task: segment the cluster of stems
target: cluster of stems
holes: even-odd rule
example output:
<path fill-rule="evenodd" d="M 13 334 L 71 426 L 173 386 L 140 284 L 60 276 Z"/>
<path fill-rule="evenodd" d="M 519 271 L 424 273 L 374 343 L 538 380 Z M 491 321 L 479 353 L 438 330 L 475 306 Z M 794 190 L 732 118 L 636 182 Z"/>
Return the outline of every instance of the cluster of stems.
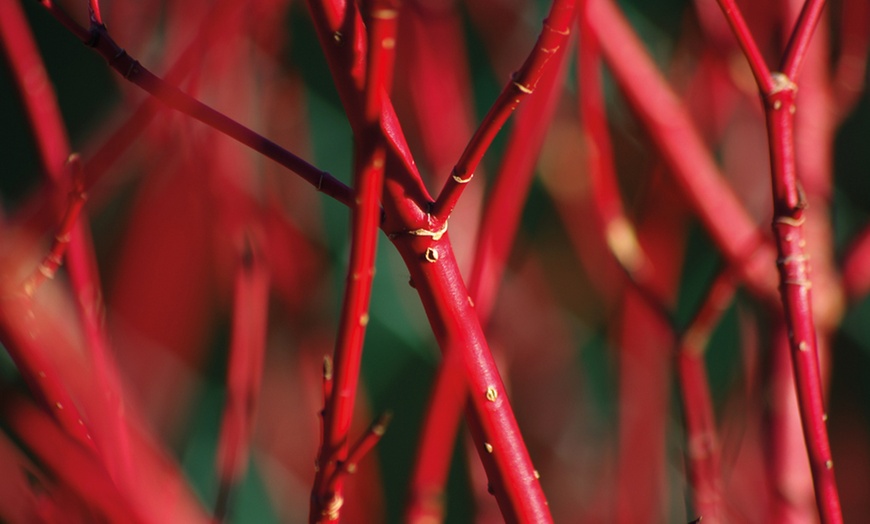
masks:
<path fill-rule="evenodd" d="M 85 195 L 93 190 L 99 203 L 122 183 L 111 179 L 115 162 L 148 136 L 144 130 L 167 107 L 267 158 L 349 209 L 349 245 L 340 309 L 320 382 L 320 431 L 307 512 L 311 524 L 355 518 L 351 476 L 384 435 L 392 413 L 381 414 L 361 435 L 355 429 L 380 234 L 384 234 L 401 257 L 441 352 L 409 477 L 405 521 L 421 523 L 444 519 L 446 482 L 463 415 L 477 459 L 470 465 L 472 479 L 482 470 L 504 522 L 552 522 L 554 518 L 531 455 L 544 452 L 523 437 L 509 379 L 512 354 L 499 325 L 499 293 L 509 293 L 510 260 L 520 238 L 523 212 L 542 153 L 554 167 L 544 181 L 578 262 L 586 269 L 613 325 L 619 413 L 614 438 L 614 476 L 599 487 L 610 491 L 607 514 L 620 522 L 654 521 L 662 513 L 669 382 L 675 376 L 682 408 L 689 513 L 707 523 L 733 520 L 721 435 L 705 360 L 709 339 L 742 286 L 771 319 L 768 361 L 777 363 L 777 333 L 786 333 L 793 375 L 772 372 L 771 382 L 790 384 L 775 400 L 783 411 L 774 411 L 766 445 L 779 449 L 763 468 L 771 485 L 766 516 L 775 520 L 791 510 L 782 479 L 805 456 L 817 514 L 824 523 L 843 522 L 827 425 L 825 355 L 842 312 L 843 295 L 854 301 L 870 289 L 870 234 L 861 234 L 844 257 L 840 283 L 827 246 L 817 247 L 811 207 L 830 192 L 830 181 L 812 169 L 818 159 L 805 151 L 809 125 L 797 120 L 802 103 L 823 105 L 811 82 L 805 99 L 798 96 L 807 68 L 817 78 L 822 68 L 810 42 L 824 15 L 825 1 L 809 0 L 784 10 L 778 28 L 786 37 L 776 72 L 768 67 L 763 49 L 734 0 L 719 0 L 721 15 L 699 4 L 697 22 L 710 39 L 712 70 L 722 71 L 723 56 L 742 53 L 762 103 L 755 106 L 766 126 L 771 194 L 765 217 L 772 221 L 772 236 L 760 225 L 710 147 L 726 132 L 712 113 L 699 118 L 661 72 L 615 2 L 608 0 L 553 0 L 537 37 L 468 139 L 449 173 L 432 173 L 441 190 L 432 196 L 403 125 L 407 111 L 397 94 L 401 67 L 402 22 L 410 9 L 455 11 L 457 6 L 427 6 L 411 0 L 307 0 L 307 8 L 352 133 L 353 161 L 350 185 L 202 101 L 193 65 L 213 44 L 242 35 L 245 16 L 268 16 L 269 6 L 218 0 L 161 76 L 152 72 L 119 45 L 124 35 L 110 34 L 99 0 L 88 0 L 86 27 L 51 0 L 40 0 L 43 9 L 125 80 L 148 94 L 95 150 L 83 157 L 72 152 L 58 105 L 19 3 L 0 0 L 0 40 L 18 87 L 47 182 L 14 223 L 55 234 L 47 248 L 21 234 L 30 252 L 0 266 L 0 338 L 36 402 L 11 399 L 0 411 L 50 474 L 29 474 L 63 495 L 40 507 L 44 517 L 60 514 L 65 500 L 83 515 L 130 522 L 231 520 L 232 494 L 242 483 L 257 444 L 258 417 L 267 394 L 272 298 L 293 285 L 286 273 L 303 266 L 304 248 L 284 260 L 273 238 L 296 243 L 296 225 L 273 216 L 272 199 L 251 179 L 219 182 L 243 155 L 205 158 L 195 166 L 214 195 L 217 218 L 204 219 L 230 239 L 229 338 L 224 400 L 214 465 L 218 488 L 213 511 L 203 510 L 131 399 L 108 328 L 96 252 L 86 221 Z M 602 73 L 606 68 L 655 154 L 648 200 L 637 210 L 625 198 Z M 698 222 L 721 257 L 721 267 L 686 326 L 676 322 L 679 279 L 692 263 L 683 259 L 686 217 Z M 474 199 L 468 189 L 496 137 L 517 109 L 505 150 L 476 223 L 463 222 L 457 206 Z M 555 158 L 546 138 L 568 120 L 576 131 L 569 149 L 582 151 L 580 165 Z M 799 418 L 804 447 L 796 453 L 786 452 L 788 417 Z M 466 279 L 453 237 L 475 238 Z M 843 43 L 839 52 L 853 58 L 867 52 L 865 43 Z M 64 302 L 45 298 L 65 293 L 70 297 L 75 320 L 64 321 Z M 461 35 L 460 17 L 444 15 L 440 26 Z M 70 459 L 58 459 L 46 434 L 63 442 Z M 572 58 L 576 58 L 576 90 L 564 89 Z M 263 35 L 249 38 L 258 52 L 270 45 Z M 417 41 L 412 59 L 435 51 Z M 717 85 L 699 65 L 695 81 Z M 285 307 L 302 309 L 295 287 Z M 22 472 L 39 469 L 24 458 L 17 458 Z M 811 276 L 810 254 L 824 258 Z M 67 279 L 50 283 L 63 263 Z M 757 388 L 756 373 L 747 371 L 747 383 Z M 564 367 L 553 349 L 546 356 Z"/>

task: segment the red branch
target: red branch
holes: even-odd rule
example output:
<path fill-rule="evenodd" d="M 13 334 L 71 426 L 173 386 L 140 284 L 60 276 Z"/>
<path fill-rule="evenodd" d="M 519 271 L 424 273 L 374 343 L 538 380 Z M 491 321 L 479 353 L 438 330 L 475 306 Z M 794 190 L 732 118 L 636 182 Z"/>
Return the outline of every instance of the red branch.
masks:
<path fill-rule="evenodd" d="M 365 133 L 356 137 L 356 160 L 354 186 L 357 195 L 352 206 L 352 231 L 350 260 L 334 357 L 333 382 L 327 403 L 324 409 L 324 433 L 318 460 L 319 467 L 312 492 L 310 522 L 336 521 L 339 517 L 342 503 L 343 477 L 348 471 L 349 458 L 348 451 L 349 435 L 359 378 L 365 332 L 369 319 L 368 311 L 375 268 L 376 247 L 381 215 L 380 208 L 386 158 L 386 141 L 380 127 L 381 103 L 392 79 L 397 28 L 397 5 L 391 0 L 372 2 L 370 16 L 367 68 L 363 94 L 364 117 L 369 122 Z M 357 456 L 352 458 L 354 464 L 361 458 Z"/>
<path fill-rule="evenodd" d="M 473 415 L 469 417 L 478 448 L 505 519 L 511 522 L 551 522 L 544 497 L 503 388 L 497 369 L 487 346 L 475 314 L 467 300 L 468 294 L 462 281 L 446 232 L 446 223 L 438 226 L 425 211 L 430 200 L 417 172 L 391 107 L 385 102 L 380 124 L 386 133 L 393 156 L 388 156 L 384 201 L 385 218 L 383 225 L 403 257 L 423 302 L 430 322 L 444 352 L 461 350 L 472 393 Z M 360 93 L 355 92 L 361 51 L 359 14 L 354 4 L 337 0 L 322 3 L 311 0 L 309 4 L 321 42 L 353 128 L 363 129 Z"/>
<path fill-rule="evenodd" d="M 81 162 L 79 156 L 74 154 L 69 157 L 68 168 L 71 174 L 72 188 L 69 193 L 69 200 L 66 212 L 55 234 L 53 243 L 48 253 L 37 268 L 25 282 L 22 287 L 23 291 L 28 297 L 32 297 L 40 285 L 47 279 L 52 279 L 63 262 L 64 256 L 69 246 L 73 228 L 77 222 L 86 198 L 83 188 L 83 178 Z"/>
<path fill-rule="evenodd" d="M 352 191 L 342 182 L 271 141 L 183 92 L 152 73 L 131 56 L 112 39 L 104 25 L 93 25 L 88 31 L 79 26 L 51 2 L 43 1 L 43 5 L 48 9 L 50 13 L 87 45 L 95 49 L 107 62 L 112 68 L 127 80 L 140 87 L 169 106 L 225 134 L 296 173 L 318 190 L 346 205 L 350 206 L 352 201 Z"/>
<path fill-rule="evenodd" d="M 103 395 L 98 401 L 102 404 L 85 409 L 91 417 L 90 423 L 107 468 L 112 474 L 115 481 L 128 487 L 133 479 L 128 435 L 124 425 L 120 381 L 116 367 L 111 360 L 108 341 L 103 328 L 101 293 L 92 243 L 84 223 L 77 220 L 86 186 L 78 156 L 71 156 L 69 143 L 53 89 L 45 74 L 40 57 L 17 2 L 3 3 L 3 21 L 0 30 L 11 63 L 19 79 L 30 79 L 32 84 L 19 86 L 31 123 L 42 163 L 54 184 L 63 187 L 64 161 L 73 171 L 73 194 L 78 195 L 70 206 L 76 210 L 62 226 L 63 233 L 58 235 L 55 247 L 65 250 L 72 289 L 87 344 L 86 348 Z M 59 255 L 52 260 L 53 252 L 39 270 L 49 278 L 60 263 Z"/>
<path fill-rule="evenodd" d="M 811 0 L 806 2 L 787 46 L 782 63 L 782 73 L 771 73 L 766 78 L 756 77 L 762 94 L 767 122 L 773 192 L 773 229 L 777 245 L 780 291 L 790 343 L 801 420 L 812 472 L 817 503 L 821 520 L 825 523 L 842 523 L 842 516 L 828 437 L 816 331 L 812 310 L 810 271 L 804 232 L 806 202 L 796 172 L 794 132 L 795 98 L 798 87 L 794 82 L 825 2 Z M 737 34 L 739 40 L 748 42 L 743 49 L 753 46 L 750 33 Z M 736 8 L 724 11 L 729 21 L 740 16 Z"/>
<path fill-rule="evenodd" d="M 715 280 L 695 318 L 680 339 L 677 355 L 677 376 L 680 388 L 680 397 L 685 418 L 687 467 L 696 512 L 705 522 L 720 523 L 724 521 L 721 463 L 721 452 L 716 421 L 704 357 L 707 344 L 712 332 L 734 295 L 734 286 L 730 275 L 726 271 Z"/>
<path fill-rule="evenodd" d="M 554 0 L 542 31 L 533 49 L 520 69 L 516 71 L 497 99 L 472 137 L 456 164 L 436 200 L 432 212 L 438 222 L 443 224 L 448 219 L 463 191 L 465 186 L 471 179 L 484 154 L 503 125 L 522 100 L 534 91 L 549 61 L 566 42 L 573 20 L 576 0 Z"/>
<path fill-rule="evenodd" d="M 776 291 L 772 285 L 775 254 L 723 177 L 684 107 L 660 73 L 623 16 L 611 0 L 589 0 L 587 7 L 591 30 L 600 44 L 603 55 L 620 88 L 635 111 L 684 194 L 717 246 L 742 280 L 756 293 L 770 301 L 775 301 Z"/>
<path fill-rule="evenodd" d="M 252 240 L 247 236 L 236 273 L 232 320 L 232 337 L 227 372 L 227 395 L 220 432 L 217 460 L 217 471 L 220 487 L 215 509 L 215 519 L 219 522 L 225 518 L 231 490 L 243 476 L 247 469 L 248 451 L 252 434 L 263 368 L 268 311 L 269 276 L 267 267 L 262 260 L 257 246 L 252 245 Z"/>
<path fill-rule="evenodd" d="M 488 322 L 519 224 L 522 210 L 534 173 L 535 164 L 548 128 L 557 108 L 568 55 L 567 46 L 562 46 L 557 52 L 555 67 L 547 68 L 540 80 L 540 86 L 518 112 L 517 120 L 482 218 L 469 285 L 469 295 L 474 303 L 479 321 L 485 326 Z M 466 386 L 463 375 L 459 352 L 447 352 L 439 365 L 426 411 L 410 487 L 410 500 L 406 510 L 407 520 L 411 522 L 423 522 L 428 518 L 436 518 L 443 513 L 443 488 L 454 446 L 459 417 L 466 398 Z M 488 227 L 497 223 L 500 227 Z"/>
<path fill-rule="evenodd" d="M 538 478 L 525 447 L 507 397 L 507 393 L 460 275 L 447 234 L 436 238 L 404 234 L 392 238 L 411 273 L 412 282 L 420 296 L 436 337 L 447 360 L 450 352 L 461 352 L 462 356 L 457 359 L 464 368 L 470 396 L 470 410 L 468 419 L 479 455 L 485 467 L 492 491 L 507 522 L 530 522 L 543 523 L 552 521 Z"/>

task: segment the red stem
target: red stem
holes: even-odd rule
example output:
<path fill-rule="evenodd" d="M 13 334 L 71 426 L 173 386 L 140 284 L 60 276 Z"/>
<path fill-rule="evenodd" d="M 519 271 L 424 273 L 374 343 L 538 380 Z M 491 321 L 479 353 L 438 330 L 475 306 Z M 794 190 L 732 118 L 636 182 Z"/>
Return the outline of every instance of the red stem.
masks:
<path fill-rule="evenodd" d="M 71 156 L 69 143 L 53 89 L 45 74 L 41 59 L 18 3 L 6 2 L 1 8 L 3 13 L 0 31 L 13 68 L 20 79 L 31 78 L 34 85 L 20 85 L 20 91 L 32 125 L 41 160 L 50 179 L 58 186 L 62 183 L 63 163 L 68 161 L 73 172 L 73 194 L 77 194 L 71 205 L 75 210 L 62 225 L 62 233 L 58 234 L 55 249 L 67 250 L 67 264 L 78 313 L 87 344 L 88 355 L 92 360 L 96 378 L 104 395 L 100 400 L 104 404 L 86 409 L 107 469 L 111 472 L 115 481 L 126 487 L 130 486 L 133 478 L 128 436 L 123 419 L 120 378 L 114 365 L 111 361 L 109 347 L 101 322 L 102 302 L 93 249 L 84 223 L 76 220 L 83 202 L 84 176 L 77 156 Z M 50 277 L 61 261 L 58 254 L 53 261 L 50 253 L 47 264 L 40 267 L 40 272 L 47 270 L 46 276 Z"/>
<path fill-rule="evenodd" d="M 16 288 L 0 291 L 0 339 L 22 376 L 50 414 L 55 417 L 62 428 L 85 448 L 96 450 L 89 425 L 74 399 L 61 371 L 57 369 L 41 346 L 50 342 L 50 336 L 41 325 L 42 318 L 34 314 L 34 296 L 40 284 L 52 276 L 62 262 L 64 254 L 69 245 L 69 236 L 84 203 L 84 194 L 75 190 L 70 193 L 69 205 L 48 254 L 35 271 L 21 284 Z M 72 170 L 80 169 L 80 163 L 74 158 L 71 163 Z M 73 186 L 81 188 L 80 170 Z"/>
<path fill-rule="evenodd" d="M 719 4 L 739 43 L 747 59 L 756 81 L 763 92 L 769 92 L 773 87 L 769 69 L 741 13 L 734 0 L 718 0 Z"/>
<path fill-rule="evenodd" d="M 771 163 L 774 191 L 774 229 L 779 257 L 777 262 L 780 272 L 780 289 L 788 329 L 802 424 L 814 480 L 817 502 L 822 523 L 842 523 L 842 518 L 826 425 L 826 419 L 815 327 L 812 312 L 809 267 L 804 237 L 804 200 L 798 189 L 795 173 L 793 135 L 794 118 L 793 113 L 795 89 L 790 87 L 766 97 L 767 122 L 771 153 Z"/>
<path fill-rule="evenodd" d="M 350 207 L 352 200 L 352 190 L 330 174 L 320 170 L 282 147 L 183 92 L 152 73 L 117 45 L 103 25 L 92 26 L 88 32 L 79 26 L 62 11 L 51 3 L 43 2 L 50 13 L 87 45 L 93 48 L 106 60 L 108 64 L 127 80 L 140 87 L 169 106 L 221 132 L 293 171 L 319 190 Z"/>
<path fill-rule="evenodd" d="M 68 165 L 71 175 L 72 183 L 67 210 L 57 230 L 49 252 L 33 273 L 22 286 L 25 295 L 32 297 L 40 285 L 47 279 L 53 279 L 58 269 L 62 264 L 64 256 L 70 244 L 72 231 L 77 222 L 83 206 L 86 200 L 86 196 L 83 190 L 83 179 L 81 162 L 78 155 L 70 155 Z"/>
<path fill-rule="evenodd" d="M 516 122 L 495 180 L 481 220 L 472 270 L 469 280 L 469 290 L 475 303 L 479 318 L 484 325 L 488 322 L 494 302 L 520 222 L 522 212 L 535 171 L 535 166 L 548 130 L 558 107 L 565 74 L 565 68 L 569 55 L 568 46 L 562 46 L 555 52 L 553 65 L 542 73 L 539 87 L 517 114 Z"/>
<path fill-rule="evenodd" d="M 217 471 L 220 487 L 215 510 L 216 521 L 222 521 L 225 517 L 231 491 L 247 470 L 248 451 L 253 430 L 263 368 L 268 311 L 269 276 L 267 267 L 261 259 L 257 246 L 253 246 L 250 237 L 246 237 L 235 279 L 232 322 L 232 337 L 227 372 L 227 394 L 220 431 L 217 461 Z"/>
<path fill-rule="evenodd" d="M 352 474 L 356 471 L 358 464 L 374 447 L 378 443 L 385 433 L 392 416 L 392 412 L 385 412 L 374 421 L 366 432 L 349 450 L 347 458 L 342 462 L 341 467 L 334 472 L 332 479 L 330 479 L 330 485 L 333 485 L 341 476 Z"/>
<path fill-rule="evenodd" d="M 543 24 L 543 29 L 531 52 L 522 66 L 512 77 L 490 109 L 463 152 L 445 183 L 433 206 L 433 214 L 437 222 L 444 223 L 448 219 L 463 191 L 493 140 L 510 115 L 524 98 L 534 91 L 549 61 L 566 42 L 571 29 L 576 4 L 576 0 L 554 0 L 549 13 Z"/>
<path fill-rule="evenodd" d="M 775 301 L 776 291 L 772 285 L 775 254 L 725 180 L 683 106 L 660 73 L 623 16 L 611 0 L 589 0 L 587 5 L 590 27 L 601 46 L 602 52 L 617 82 L 656 146 L 695 212 L 716 244 L 742 281 L 754 292 L 769 301 Z"/>
<path fill-rule="evenodd" d="M 447 234 L 437 238 L 406 234 L 399 234 L 392 237 L 411 274 L 412 282 L 420 296 L 436 337 L 447 360 L 449 352 L 462 352 L 459 360 L 464 369 L 470 394 L 469 422 L 478 452 L 486 469 L 492 491 L 507 522 L 530 522 L 543 523 L 552 521 L 548 507 L 506 395 L 506 391 L 459 272 Z"/>
<path fill-rule="evenodd" d="M 730 275 L 726 272 L 717 277 L 691 324 L 680 339 L 677 357 L 677 376 L 685 420 L 687 467 L 696 514 L 702 517 L 704 522 L 721 523 L 724 519 L 721 455 L 716 420 L 704 358 L 707 343 L 712 332 L 734 295 L 734 286 Z"/>
<path fill-rule="evenodd" d="M 807 0 L 804 4 L 786 47 L 780 69 L 785 76 L 795 81 L 807 52 L 808 46 L 826 4 L 826 0 Z M 765 88 L 764 92 L 769 91 Z"/>
<path fill-rule="evenodd" d="M 378 125 L 381 112 L 381 102 L 392 78 L 396 32 L 397 6 L 390 0 L 372 3 L 369 36 L 366 77 L 363 95 L 364 115 L 369 124 L 366 134 L 356 136 L 357 156 L 354 185 L 357 195 L 352 208 L 352 231 L 350 259 L 334 358 L 334 383 L 324 414 L 324 435 L 318 460 L 319 468 L 312 493 L 310 522 L 338 521 L 343 499 L 343 478 L 347 471 L 349 434 L 359 377 L 365 331 L 369 318 L 368 311 L 375 266 L 376 247 L 381 215 L 380 200 L 383 189 L 384 171 L 386 159 L 386 141 Z"/>
<path fill-rule="evenodd" d="M 822 522 L 827 523 L 843 522 L 828 438 L 816 330 L 812 311 L 811 286 L 804 228 L 806 202 L 798 181 L 796 171 L 794 133 L 795 98 L 797 89 L 794 79 L 798 73 L 810 39 L 819 19 L 824 2 L 809 0 L 805 4 L 789 42 L 783 60 L 782 73 L 771 74 L 766 81 L 757 78 L 764 103 L 767 123 L 773 193 L 773 229 L 777 247 L 780 291 L 788 331 L 802 426 L 814 482 L 817 504 Z M 729 19 L 740 15 L 738 11 L 723 10 Z M 747 34 L 742 37 L 751 41 L 752 36 Z"/>
<path fill-rule="evenodd" d="M 308 6 L 324 52 L 354 135 L 361 136 L 369 132 L 370 125 L 364 115 L 363 89 L 365 80 L 365 28 L 356 3 L 342 0 L 308 0 Z M 392 212 L 385 214 L 382 226 L 385 230 L 402 230 L 409 224 L 423 222 L 431 228 L 433 224 L 420 202 L 427 202 L 431 200 L 424 186 L 390 100 L 385 98 L 381 102 L 380 126 L 383 130 L 387 144 L 387 167 L 385 175 L 385 191 L 402 194 L 416 204 L 393 207 Z"/>
<path fill-rule="evenodd" d="M 534 167 L 548 128 L 557 108 L 565 71 L 567 45 L 557 51 L 555 66 L 547 69 L 542 76 L 539 87 L 517 114 L 517 121 L 481 221 L 469 285 L 469 295 L 474 302 L 479 322 L 487 325 L 518 227 L 522 210 L 534 173 Z M 467 387 L 463 375 L 459 352 L 447 352 L 438 367 L 426 411 L 410 487 L 410 496 L 405 518 L 410 522 L 423 522 L 443 514 L 443 491 L 455 443 L 456 430 L 462 409 L 465 404 Z"/>
<path fill-rule="evenodd" d="M 387 133 L 391 150 L 400 164 L 389 162 L 385 185 L 385 218 L 383 226 L 403 256 L 426 306 L 429 319 L 444 352 L 459 349 L 464 352 L 465 367 L 471 378 L 473 392 L 484 383 L 484 395 L 490 385 L 497 389 L 501 382 L 475 315 L 466 300 L 467 295 L 446 234 L 446 224 L 437 225 L 424 210 L 430 200 L 417 172 L 391 107 L 385 103 L 381 117 L 382 126 Z M 550 522 L 549 513 L 511 409 L 503 393 L 498 393 L 499 402 L 489 402 L 472 393 L 475 415 L 470 420 L 472 427 L 483 427 L 476 434 L 486 436 L 478 439 L 478 450 L 487 469 L 505 518 L 510 521 Z M 334 32 L 344 27 L 360 27 L 354 21 L 360 16 L 354 6 L 338 0 L 322 3 L 311 0 L 309 4 L 317 29 L 353 129 L 360 129 L 360 113 L 359 94 L 353 92 L 360 45 L 354 43 L 354 34 L 342 33 L 343 38 L 335 45 Z M 341 14 L 349 21 L 346 26 L 336 25 L 335 13 Z M 481 438 L 486 438 L 495 451 L 496 462 Z"/>

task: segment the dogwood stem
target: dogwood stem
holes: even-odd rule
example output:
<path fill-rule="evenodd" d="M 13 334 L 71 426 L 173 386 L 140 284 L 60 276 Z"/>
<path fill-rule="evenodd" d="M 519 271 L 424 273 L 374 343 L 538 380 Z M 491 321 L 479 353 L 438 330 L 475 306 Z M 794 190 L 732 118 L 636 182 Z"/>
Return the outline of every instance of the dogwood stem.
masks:
<path fill-rule="evenodd" d="M 227 368 L 227 395 L 220 429 L 216 469 L 219 482 L 219 491 L 215 507 L 215 518 L 219 523 L 226 517 L 231 492 L 247 470 L 250 442 L 252 436 L 263 368 L 268 311 L 269 274 L 258 248 L 247 235 L 240 254 L 235 276 L 230 353 Z"/>
<path fill-rule="evenodd" d="M 56 19 L 71 31 L 84 43 L 100 54 L 112 68 L 127 80 L 140 87 L 169 106 L 221 132 L 282 165 L 303 178 L 317 189 L 344 204 L 350 206 L 353 198 L 351 189 L 333 176 L 319 169 L 273 142 L 194 98 L 168 83 L 148 70 L 132 57 L 112 39 L 104 25 L 94 25 L 88 30 L 79 26 L 52 2 L 45 0 L 42 3 Z"/>
<path fill-rule="evenodd" d="M 723 177 L 685 109 L 655 66 L 652 60 L 612 0 L 589 0 L 587 4 L 590 27 L 601 46 L 602 53 L 616 81 L 657 147 L 679 187 L 685 195 L 707 231 L 730 264 L 736 268 L 740 279 L 754 292 L 772 303 L 776 300 L 774 269 L 775 252 L 762 236 L 757 227 Z"/>
<path fill-rule="evenodd" d="M 328 401 L 324 409 L 324 433 L 318 463 L 319 468 L 312 494 L 310 522 L 338 521 L 342 502 L 343 477 L 352 471 L 348 465 L 349 432 L 359 379 L 364 337 L 369 318 L 368 311 L 375 268 L 376 247 L 381 215 L 380 200 L 382 194 L 386 156 L 386 143 L 380 127 L 381 102 L 392 78 L 398 10 L 393 0 L 383 0 L 371 4 L 366 78 L 363 95 L 364 115 L 368 123 L 367 133 L 356 137 L 357 155 L 354 180 L 354 187 L 357 195 L 352 206 L 352 231 L 350 259 L 333 364 L 333 382 Z M 361 458 L 355 455 L 352 459 L 354 464 Z"/>
<path fill-rule="evenodd" d="M 447 220 L 456 204 L 465 186 L 472 178 L 475 170 L 495 137 L 508 118 L 523 99 L 534 91 L 546 67 L 553 67 L 549 63 L 559 50 L 566 43 L 574 18 L 576 0 L 554 0 L 542 31 L 533 49 L 520 69 L 516 71 L 497 99 L 472 137 L 445 183 L 433 206 L 432 213 L 438 222 L 442 223 Z"/>
<path fill-rule="evenodd" d="M 814 482 L 816 501 L 822 522 L 829 523 L 843 522 L 833 468 L 833 463 L 827 434 L 825 409 L 819 359 L 817 335 L 812 310 L 810 266 L 804 231 L 806 199 L 798 180 L 795 157 L 794 126 L 797 86 L 795 80 L 825 2 L 810 0 L 805 3 L 785 51 L 781 66 L 782 72 L 767 74 L 761 65 L 752 65 L 764 105 L 767 124 L 773 194 L 773 228 L 778 256 L 780 291 L 787 326 L 802 426 Z M 734 23 L 742 16 L 736 7 L 727 8 L 723 10 L 751 63 L 755 43 L 744 24 Z"/>
<path fill-rule="evenodd" d="M 734 295 L 735 288 L 730 274 L 726 271 L 718 276 L 707 293 L 707 297 L 691 323 L 680 338 L 676 358 L 676 370 L 685 421 L 687 468 L 696 514 L 703 518 L 704 522 L 720 523 L 724 521 L 721 452 L 716 421 L 704 357 L 711 334 Z"/>
<path fill-rule="evenodd" d="M 459 272 L 447 233 L 437 237 L 402 234 L 395 235 L 392 239 L 411 273 L 412 283 L 420 296 L 436 337 L 446 358 L 449 352 L 460 352 L 462 356 L 457 360 L 464 369 L 470 398 L 468 422 L 480 457 L 486 470 L 491 490 L 495 496 L 503 516 L 507 522 L 553 522 L 535 470 L 524 444 L 502 381 L 473 306 Z"/>

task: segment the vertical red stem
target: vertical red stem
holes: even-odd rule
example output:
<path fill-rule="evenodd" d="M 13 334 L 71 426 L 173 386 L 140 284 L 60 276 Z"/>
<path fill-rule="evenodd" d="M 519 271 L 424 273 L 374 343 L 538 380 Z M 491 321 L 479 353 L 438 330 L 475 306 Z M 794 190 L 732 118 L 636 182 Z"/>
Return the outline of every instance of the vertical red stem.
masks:
<path fill-rule="evenodd" d="M 839 498 L 833 471 L 833 464 L 828 436 L 816 330 L 812 310 L 810 269 L 804 232 L 806 202 L 796 172 L 794 129 L 795 101 L 797 86 L 794 82 L 825 2 L 816 0 L 808 0 L 804 5 L 785 51 L 782 63 L 782 73 L 765 74 L 760 65 L 755 65 L 754 40 L 745 28 L 735 21 L 742 20 L 738 8 L 723 9 L 753 66 L 764 103 L 768 134 L 773 192 L 773 229 L 777 248 L 780 289 L 791 351 L 803 431 L 809 457 L 820 518 L 825 524 L 842 522 Z"/>
<path fill-rule="evenodd" d="M 704 356 L 709 337 L 734 294 L 734 286 L 729 275 L 726 271 L 715 280 L 695 318 L 681 337 L 678 348 L 676 369 L 686 428 L 687 468 L 696 515 L 702 517 L 704 522 L 720 523 L 725 521 L 722 487 L 721 454 L 716 420 Z"/>
<path fill-rule="evenodd" d="M 386 154 L 386 141 L 379 125 L 382 103 L 392 78 L 396 30 L 397 5 L 390 0 L 385 0 L 371 4 L 366 78 L 363 95 L 363 113 L 368 125 L 364 134 L 356 137 L 356 162 L 354 178 L 356 197 L 352 206 L 351 226 L 352 230 L 350 259 L 333 364 L 333 383 L 328 401 L 324 409 L 324 434 L 318 461 L 319 468 L 312 494 L 310 522 L 338 521 L 343 500 L 343 478 L 348 458 L 349 435 L 359 378 L 365 330 L 369 320 L 368 310 L 375 267 L 376 248 L 381 216 L 380 201 L 383 189 Z"/>
<path fill-rule="evenodd" d="M 804 208 L 806 204 L 796 178 L 793 134 L 796 87 L 789 81 L 783 89 L 769 94 L 765 97 L 771 156 L 771 165 L 774 194 L 774 218 L 773 227 L 779 257 L 777 261 L 780 275 L 780 289 L 788 331 L 802 424 L 813 477 L 820 517 L 824 523 L 840 523 L 842 519 L 826 425 L 827 418 L 822 388 L 817 338 L 812 311 L 810 268 L 804 236 Z"/>
<path fill-rule="evenodd" d="M 248 451 L 252 434 L 263 368 L 268 311 L 269 275 L 256 246 L 251 245 L 253 241 L 246 237 L 236 274 L 234 289 L 231 343 L 227 371 L 227 394 L 219 438 L 217 469 L 220 487 L 215 508 L 215 518 L 221 522 L 226 514 L 231 490 L 243 476 L 247 469 Z"/>

